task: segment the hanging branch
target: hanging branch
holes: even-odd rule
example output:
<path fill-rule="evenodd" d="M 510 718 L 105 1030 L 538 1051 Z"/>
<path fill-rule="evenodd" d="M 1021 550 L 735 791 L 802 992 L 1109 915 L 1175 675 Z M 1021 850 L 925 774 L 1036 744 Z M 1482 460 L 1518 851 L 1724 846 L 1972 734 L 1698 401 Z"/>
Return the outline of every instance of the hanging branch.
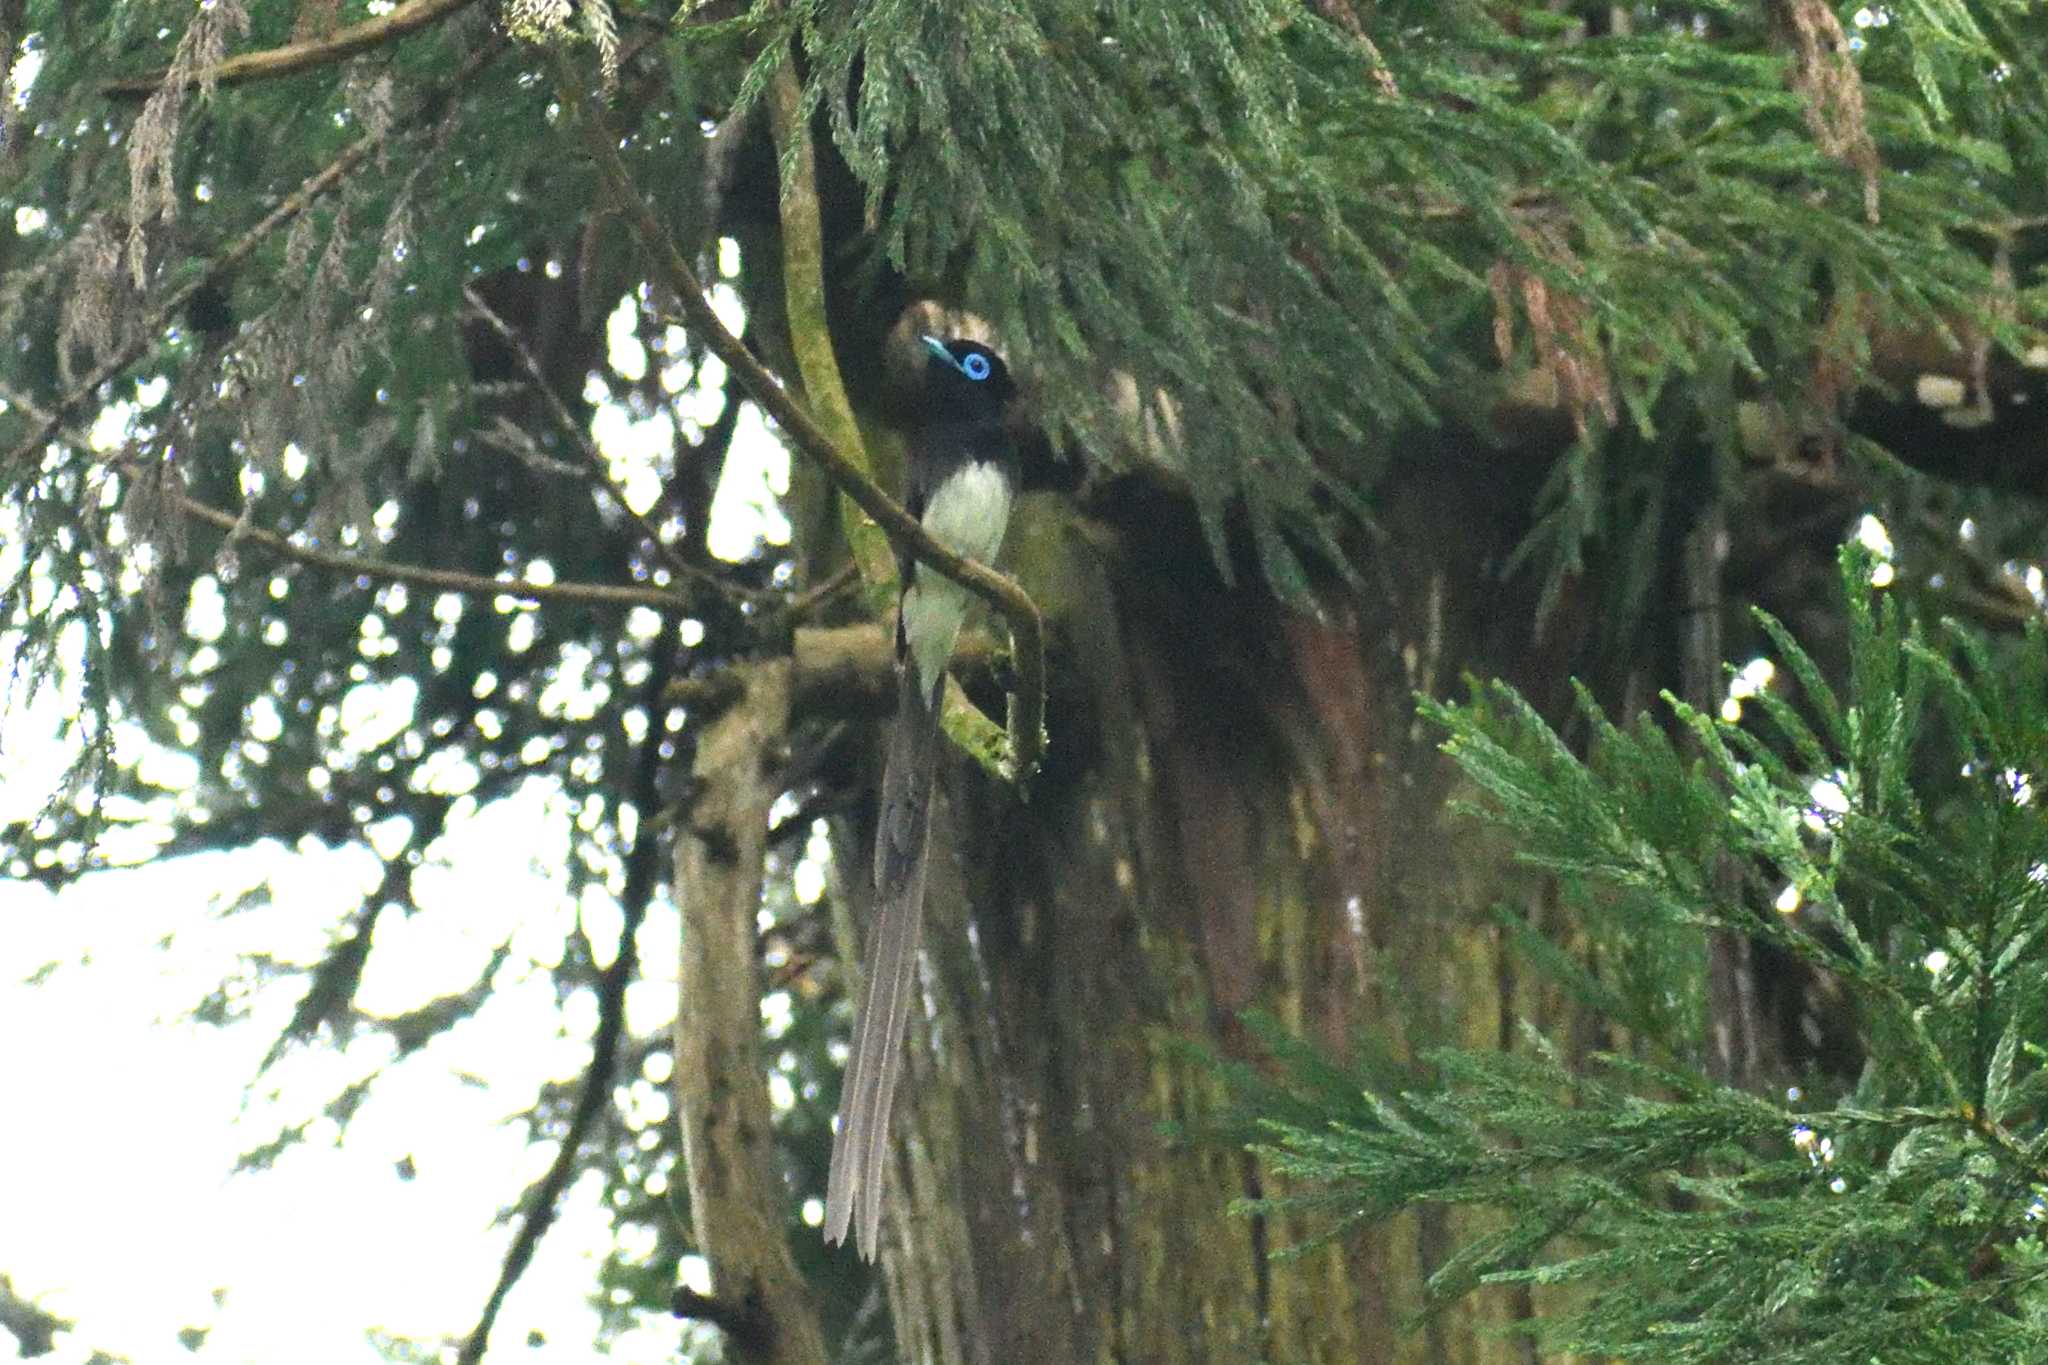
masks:
<path fill-rule="evenodd" d="M 413 0 L 390 13 L 340 30 L 326 38 L 240 54 L 204 71 L 193 72 L 186 86 L 226 85 L 281 76 L 336 63 L 430 25 L 467 7 L 475 0 Z M 101 88 L 106 96 L 125 99 L 146 98 L 160 89 L 170 73 L 166 68 L 106 82 Z"/>
<path fill-rule="evenodd" d="M 979 596 L 1003 616 L 1011 630 L 1018 684 L 1012 696 L 1009 730 L 1011 776 L 1021 779 L 1036 769 L 1044 748 L 1045 668 L 1043 618 L 1030 596 L 1011 579 L 948 549 L 836 447 L 832 439 L 718 318 L 688 262 L 636 188 L 617 151 L 617 137 L 598 111 L 588 106 L 575 72 L 557 55 L 556 89 L 571 120 L 579 126 L 598 172 L 650 256 L 656 274 L 676 298 L 691 328 L 740 380 L 750 396 L 777 422 L 800 453 L 820 467 L 881 529 L 898 550 Z"/>
<path fill-rule="evenodd" d="M 2 468 L 16 466 L 35 459 L 77 407 L 93 400 L 99 389 L 143 356 L 168 324 L 196 294 L 225 280 L 271 236 L 332 190 L 397 131 L 397 123 L 388 129 L 360 137 L 209 261 L 205 269 L 163 299 L 135 331 L 135 340 L 98 366 L 35 421 L 35 431 L 11 449 Z M 426 117 L 506 50 L 504 41 L 491 41 L 465 62 L 448 85 L 421 102 L 407 124 Z"/>

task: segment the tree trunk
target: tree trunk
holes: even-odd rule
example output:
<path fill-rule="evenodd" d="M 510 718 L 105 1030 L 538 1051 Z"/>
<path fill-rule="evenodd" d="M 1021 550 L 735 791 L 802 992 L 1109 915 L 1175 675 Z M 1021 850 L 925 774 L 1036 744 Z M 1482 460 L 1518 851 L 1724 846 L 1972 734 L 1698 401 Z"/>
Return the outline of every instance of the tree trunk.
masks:
<path fill-rule="evenodd" d="M 732 1358 L 753 1365 L 820 1365 L 827 1359 L 817 1317 L 807 1307 L 804 1285 L 788 1246 L 768 1093 L 758 1081 L 760 1038 L 757 914 L 771 808 L 778 793 L 775 758 L 789 727 L 790 664 L 773 660 L 748 670 L 744 690 L 699 738 L 685 825 L 676 842 L 675 870 L 683 921 L 678 987 L 690 1006 L 678 1019 L 674 1037 L 675 1091 L 694 1229 L 712 1272 L 715 1296 L 710 1302 L 678 1303 L 678 1310 L 722 1324 Z"/>
<path fill-rule="evenodd" d="M 1435 1043 L 1510 1043 L 1515 1016 L 1556 1013 L 1518 981 L 1484 912 L 1508 876 L 1508 852 L 1474 824 L 1444 817 L 1449 769 L 1413 716 L 1413 691 L 1451 689 L 1465 671 L 1502 675 L 1536 699 L 1558 698 L 1575 633 L 1559 620 L 1539 644 L 1532 603 L 1502 591 L 1495 570 L 1520 521 L 1491 472 L 1451 451 L 1429 479 L 1390 489 L 1359 591 L 1330 590 L 1320 618 L 1282 608 L 1251 574 L 1227 587 L 1213 570 L 1192 516 L 1160 495 L 1127 489 L 1094 500 L 1090 520 L 1032 500 L 1021 510 L 1007 557 L 1055 622 L 1062 647 L 1050 762 L 1025 803 L 954 756 L 936 823 L 925 936 L 925 1008 L 915 1020 L 898 1114 L 883 1258 L 902 1359 L 915 1362 L 1522 1361 L 1527 1347 L 1491 1330 L 1532 1310 L 1527 1296 L 1481 1293 L 1411 1333 L 1405 1326 L 1460 1232 L 1441 1217 L 1413 1218 L 1355 1234 L 1296 1260 L 1273 1256 L 1314 1229 L 1230 1213 L 1231 1198 L 1266 1193 L 1268 1177 L 1240 1149 L 1199 1140 L 1224 1103 L 1217 1074 L 1187 1044 L 1253 1058 L 1240 1012 L 1255 1008 L 1334 1053 L 1354 1042 L 1405 1061 Z M 844 886 L 865 893 L 866 829 L 842 837 Z"/>

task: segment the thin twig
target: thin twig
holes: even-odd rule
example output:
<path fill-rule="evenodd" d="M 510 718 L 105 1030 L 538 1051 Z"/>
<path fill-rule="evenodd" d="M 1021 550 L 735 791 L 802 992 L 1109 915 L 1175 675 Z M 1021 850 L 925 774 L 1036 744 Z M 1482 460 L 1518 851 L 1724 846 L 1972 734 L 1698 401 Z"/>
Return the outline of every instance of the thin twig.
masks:
<path fill-rule="evenodd" d="M 823 469 L 836 485 L 876 522 L 898 550 L 981 597 L 1002 613 L 1012 632 L 1018 685 L 1012 699 L 1009 733 L 1011 774 L 1020 779 L 1034 771 L 1042 754 L 1045 693 L 1043 617 L 1027 593 L 1008 577 L 948 549 L 841 452 L 805 410 L 723 324 L 679 248 L 637 190 L 617 151 L 617 137 L 587 101 L 575 71 L 557 54 L 557 91 L 572 121 L 579 127 L 600 175 L 648 253 L 656 274 L 675 297 L 692 329 L 742 382 L 751 397 L 776 421 L 799 452 Z"/>
<path fill-rule="evenodd" d="M 663 562 L 676 573 L 727 595 L 744 597 L 752 595 L 720 576 L 689 562 L 679 548 L 664 541 L 661 528 L 632 506 L 623 489 L 612 476 L 609 463 L 582 424 L 577 421 L 546 376 L 525 340 L 487 303 L 473 285 L 463 285 L 463 296 L 476 313 L 510 346 L 530 376 L 556 422 L 583 456 L 589 476 L 626 512 Z"/>
<path fill-rule="evenodd" d="M 324 550 L 300 544 L 278 533 L 244 524 L 243 519 L 175 489 L 163 489 L 160 496 L 178 512 L 227 532 L 237 546 L 252 545 L 279 557 L 355 577 L 367 577 L 477 596 L 504 596 L 528 602 L 564 601 L 688 610 L 693 604 L 683 595 L 659 589 L 621 588 L 609 585 L 574 582 L 543 584 L 499 579 Z M 58 420 L 9 386 L 0 383 L 0 401 L 18 409 L 73 444 L 83 447 L 90 443 L 87 434 Z M 141 460 L 119 462 L 135 472 L 143 469 Z"/>
<path fill-rule="evenodd" d="M 802 623 L 818 608 L 834 596 L 857 581 L 859 577 L 859 565 L 849 559 L 822 582 L 806 590 L 790 601 L 785 613 L 792 624 Z"/>
<path fill-rule="evenodd" d="M 1972 585 L 1950 584 L 1946 595 L 1970 609 L 1977 622 L 1995 628 L 2025 627 L 2043 620 L 2043 609 L 2020 578 L 1991 560 L 1977 544 L 1960 536 L 1955 526 L 1930 513 L 1922 513 L 1915 519 L 1918 527 L 1957 561 L 1975 581 Z"/>
<path fill-rule="evenodd" d="M 342 573 L 478 596 L 502 596 L 526 602 L 572 602 L 616 606 L 643 606 L 667 610 L 689 610 L 693 604 L 687 596 L 670 590 L 578 582 L 539 584 L 521 580 L 502 580 L 456 571 L 375 559 L 304 546 L 274 532 L 254 527 L 241 527 L 237 517 L 174 489 L 166 489 L 161 496 L 179 512 L 234 534 L 236 546 L 255 546 L 280 557 Z"/>
<path fill-rule="evenodd" d="M 145 354 L 165 326 L 197 292 L 226 278 L 257 250 L 264 240 L 333 189 L 398 129 L 396 124 L 381 133 L 367 134 L 349 145 L 333 162 L 311 176 L 252 227 L 231 241 L 201 272 L 166 297 L 135 331 L 135 340 L 100 365 L 47 410 L 33 434 L 10 450 L 2 469 L 34 459 L 76 407 L 93 399 L 101 387 Z M 505 50 L 503 41 L 493 41 L 471 56 L 446 89 L 434 93 L 414 111 L 414 119 L 437 107 L 442 99 L 476 75 Z"/>
<path fill-rule="evenodd" d="M 228 85 L 259 79 L 273 78 L 339 62 L 445 18 L 468 6 L 474 0 L 413 0 L 388 14 L 345 28 L 325 38 L 240 54 L 204 71 L 194 72 L 186 81 L 190 88 L 203 84 Z M 170 73 L 167 68 L 103 83 L 102 93 L 113 98 L 145 98 L 159 90 Z"/>

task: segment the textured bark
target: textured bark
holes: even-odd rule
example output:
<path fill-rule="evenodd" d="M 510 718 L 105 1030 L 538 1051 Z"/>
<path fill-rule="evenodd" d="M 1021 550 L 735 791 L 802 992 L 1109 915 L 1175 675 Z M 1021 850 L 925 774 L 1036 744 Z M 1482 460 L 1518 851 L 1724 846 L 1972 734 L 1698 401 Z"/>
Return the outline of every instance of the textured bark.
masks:
<path fill-rule="evenodd" d="M 1545 1292 L 1481 1290 L 1427 1316 L 1425 1282 L 1485 1221 L 1435 1210 L 1355 1233 L 1298 1258 L 1276 1256 L 1317 1228 L 1230 1213 L 1231 1199 L 1268 1193 L 1270 1177 L 1233 1145 L 1204 1140 L 1226 1097 L 1199 1049 L 1256 1059 L 1240 1015 L 1255 1007 L 1339 1056 L 1359 1046 L 1429 1082 L 1421 1057 L 1440 1044 L 1516 1049 L 1525 1019 L 1576 1053 L 1619 1041 L 1509 956 L 1492 913 L 1501 902 L 1588 957 L 1539 881 L 1518 870 L 1500 835 L 1447 812 L 1456 779 L 1412 709 L 1415 694 L 1451 695 L 1467 675 L 1505 679 L 1555 720 L 1565 717 L 1574 672 L 1627 710 L 1685 684 L 1676 581 L 1642 589 L 1664 639 L 1595 640 L 1603 584 L 1572 583 L 1539 628 L 1530 577 L 1502 574 L 1570 427 L 1554 397 L 1511 385 L 1491 413 L 1509 447 L 1449 436 L 1414 439 L 1374 495 L 1374 532 L 1357 549 L 1358 581 L 1322 584 L 1319 614 L 1282 608 L 1248 565 L 1226 586 L 1179 489 L 1141 473 L 1089 485 L 1075 501 L 1025 499 L 1004 557 L 1051 623 L 1056 653 L 1045 770 L 1025 800 L 951 753 L 934 828 L 921 983 L 897 1110 L 881 1269 L 903 1362 L 1418 1362 L 1477 1365 L 1536 1359 L 1508 1328 L 1545 1310 Z M 834 351 L 860 421 L 884 419 L 883 341 L 913 301 L 905 281 L 860 287 L 840 279 L 830 299 Z M 771 265 L 751 286 L 749 335 L 786 362 L 791 346 L 766 162 L 730 209 L 749 261 Z M 797 639 L 802 704 L 856 715 L 879 697 L 870 636 L 820 634 Z M 841 963 L 859 963 L 873 817 L 839 820 Z M 860 233 L 861 198 L 827 156 L 817 166 L 825 261 Z M 830 521 L 802 466 L 794 494 L 807 535 Z M 845 552 L 824 536 L 804 572 L 818 582 Z M 978 667 L 962 678 L 984 706 L 997 696 Z M 1793 519 L 1744 516 L 1751 538 Z M 1692 522 L 1672 507 L 1669 540 Z M 1124 467 L 1147 467 L 1141 441 Z"/>
<path fill-rule="evenodd" d="M 1538 697 L 1557 696 L 1576 636 L 1560 626 L 1538 647 L 1529 604 L 1503 595 L 1491 572 L 1513 528 L 1451 488 L 1390 489 L 1390 534 L 1373 558 L 1368 592 L 1331 595 L 1321 620 L 1280 607 L 1255 583 L 1226 588 L 1209 567 L 1192 518 L 1161 499 L 1097 499 L 1093 526 L 1042 502 L 1020 514 L 1009 558 L 1058 628 L 1064 681 L 1046 774 L 1025 804 L 953 756 L 935 826 L 925 941 L 926 1009 L 914 1020 L 884 1232 L 884 1271 L 905 1362 L 1524 1361 L 1526 1347 L 1491 1330 L 1534 1310 L 1530 1296 L 1480 1293 L 1414 1333 L 1403 1326 L 1422 1306 L 1421 1284 L 1470 1229 L 1446 1218 L 1400 1220 L 1292 1260 L 1272 1256 L 1312 1230 L 1230 1214 L 1229 1199 L 1264 1192 L 1266 1176 L 1238 1150 L 1197 1140 L 1223 1101 L 1215 1075 L 1186 1044 L 1248 1056 L 1240 1012 L 1255 1007 L 1337 1052 L 1359 1037 L 1396 1058 L 1444 1041 L 1495 1045 L 1514 1018 L 1560 1008 L 1515 979 L 1484 909 L 1512 878 L 1507 851 L 1474 825 L 1445 818 L 1448 768 L 1412 717 L 1412 689 L 1453 687 L 1464 670 L 1503 673 Z M 865 830 L 847 831 L 845 887 L 864 888 Z"/>
<path fill-rule="evenodd" d="M 770 808 L 780 791 L 778 755 L 788 730 L 789 665 L 775 660 L 746 670 L 744 694 L 709 725 L 699 741 L 685 828 L 677 841 L 675 877 L 683 918 L 674 1082 L 696 1243 L 711 1264 L 715 1304 L 694 1313 L 725 1325 L 731 1358 L 763 1365 L 821 1365 L 827 1358 L 815 1311 L 786 1241 L 785 1201 L 761 1052 L 756 924 Z"/>

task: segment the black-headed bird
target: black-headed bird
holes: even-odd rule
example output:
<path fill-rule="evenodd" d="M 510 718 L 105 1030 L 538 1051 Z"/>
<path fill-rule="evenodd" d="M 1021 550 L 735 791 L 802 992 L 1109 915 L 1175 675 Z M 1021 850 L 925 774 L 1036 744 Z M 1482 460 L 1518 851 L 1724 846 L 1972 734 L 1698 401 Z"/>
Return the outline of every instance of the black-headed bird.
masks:
<path fill-rule="evenodd" d="M 865 989 L 851 1045 L 828 1184 L 824 1232 L 832 1242 L 843 1242 L 852 1226 L 862 1256 L 873 1259 L 878 1239 L 891 1110 L 916 975 L 933 792 L 942 742 L 940 715 L 946 666 L 971 601 L 969 591 L 899 554 L 901 587 L 896 644 L 898 711 L 885 768 L 874 856 L 875 916 L 869 930 Z M 1019 459 L 1004 417 L 1016 390 L 1002 359 L 980 343 L 924 336 L 927 357 L 908 452 L 909 509 L 934 539 L 961 555 L 990 565 L 1003 542 L 1018 481 Z"/>

